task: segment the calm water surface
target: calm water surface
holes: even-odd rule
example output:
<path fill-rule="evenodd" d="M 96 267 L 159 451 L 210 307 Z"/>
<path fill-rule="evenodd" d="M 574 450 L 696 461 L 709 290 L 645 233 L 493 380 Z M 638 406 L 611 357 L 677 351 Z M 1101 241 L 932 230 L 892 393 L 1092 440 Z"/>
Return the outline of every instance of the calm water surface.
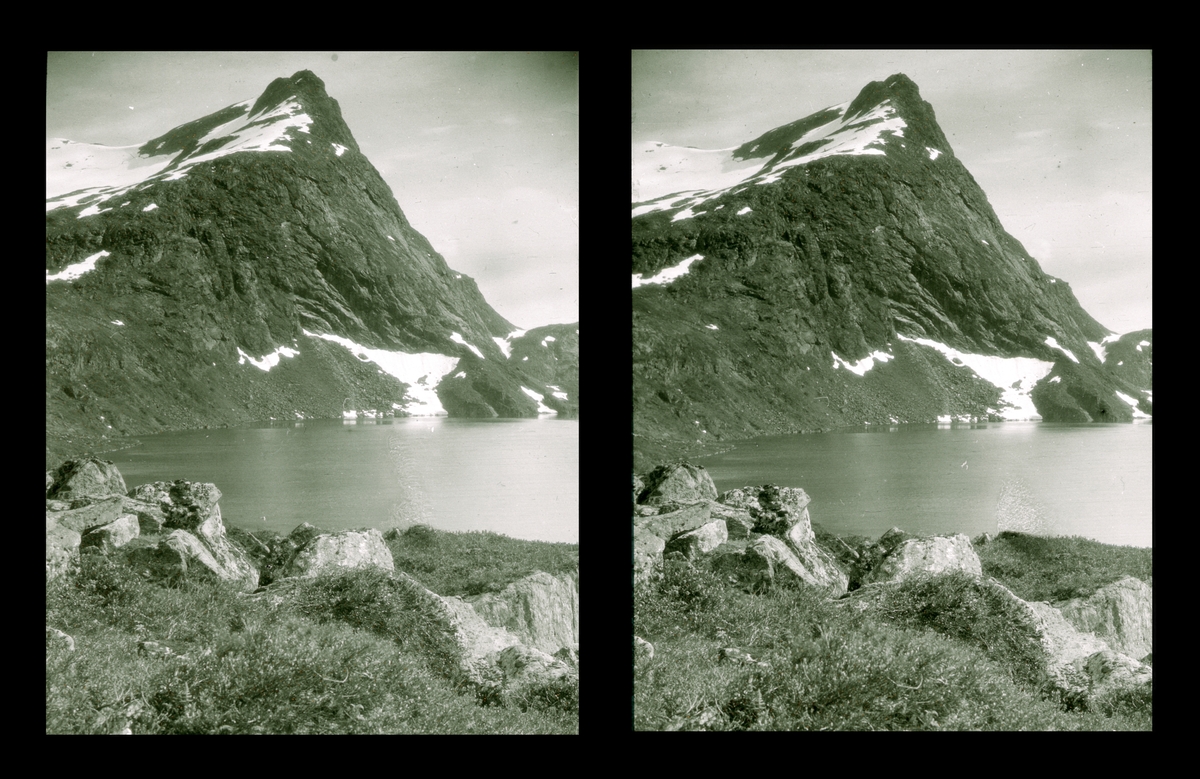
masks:
<path fill-rule="evenodd" d="M 314 421 L 285 426 L 188 431 L 138 437 L 141 445 L 102 455 L 116 464 L 130 488 L 149 481 L 182 479 L 215 483 L 223 495 L 220 504 L 225 524 L 287 533 L 303 521 L 328 530 L 362 527 L 391 528 L 421 523 L 449 531 L 489 530 L 516 538 L 578 543 L 578 420 L 539 419 L 471 420 L 435 418 L 401 418 L 387 423 Z"/>
<path fill-rule="evenodd" d="M 1079 535 L 1111 544 L 1152 547 L 1152 424 L 1065 424 L 1006 422 L 958 426 L 910 425 L 817 434 L 766 437 L 740 443 L 733 451 L 700 460 L 720 491 L 748 485 L 773 484 L 803 488 L 811 498 L 810 517 L 833 532 L 877 537 L 894 525 L 914 533 L 977 533 L 1011 529 L 1043 535 Z"/>

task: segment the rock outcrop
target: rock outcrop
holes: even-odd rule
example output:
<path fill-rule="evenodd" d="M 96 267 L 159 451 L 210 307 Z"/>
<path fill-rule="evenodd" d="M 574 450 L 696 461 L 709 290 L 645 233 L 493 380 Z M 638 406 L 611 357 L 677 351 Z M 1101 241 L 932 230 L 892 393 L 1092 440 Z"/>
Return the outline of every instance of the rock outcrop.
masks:
<path fill-rule="evenodd" d="M 77 459 L 63 462 L 54 472 L 48 474 L 47 499 L 70 501 L 81 499 L 96 500 L 112 497 L 124 497 L 127 491 L 124 481 L 113 462 L 92 458 Z"/>
<path fill-rule="evenodd" d="M 1055 605 L 1065 618 L 1080 631 L 1093 632 L 1114 650 L 1134 658 L 1141 658 L 1152 652 L 1152 588 L 1134 577 L 1126 577 L 1100 589 L 1089 598 L 1078 598 Z"/>
<path fill-rule="evenodd" d="M 447 648 L 447 673 L 455 680 L 477 688 L 481 697 L 521 701 L 532 695 L 566 696 L 568 706 L 577 689 L 579 608 L 577 573 L 560 575 L 536 572 L 498 592 L 466 599 L 435 594 L 398 569 L 378 529 L 326 532 L 305 522 L 286 536 L 268 532 L 226 531 L 219 508 L 220 490 L 213 484 L 181 481 L 143 484 L 119 496 L 110 495 L 114 484 L 125 486 L 117 470 L 86 463 L 66 463 L 55 472 L 87 475 L 64 480 L 71 501 L 47 499 L 47 581 L 78 568 L 82 554 L 101 556 L 129 565 L 148 579 L 173 583 L 188 579 L 231 582 L 277 609 L 289 603 L 291 591 L 304 579 L 338 575 L 361 567 L 381 570 L 407 606 L 431 622 L 432 634 L 441 634 Z M 177 656 L 160 642 L 141 643 L 140 651 L 167 656 Z M 48 643 L 74 643 L 64 633 L 48 628 Z M 260 565 L 268 587 L 258 588 Z M 59 481 L 48 475 L 49 486 Z"/>
<path fill-rule="evenodd" d="M 478 615 L 491 626 L 505 628 L 517 636 L 524 644 L 551 655 L 563 648 L 578 642 L 578 612 L 579 608 L 577 576 L 567 574 L 556 576 L 543 572 L 537 572 L 509 585 L 499 593 L 487 593 L 467 599 Z"/>
<path fill-rule="evenodd" d="M 1092 704 L 1115 692 L 1134 690 L 1153 682 L 1149 661 L 1151 654 L 1151 588 L 1136 579 L 1126 578 L 1100 589 L 1094 595 L 1054 606 L 1020 599 L 1000 583 L 983 575 L 981 561 L 967 535 L 917 537 L 893 527 L 876 540 L 857 543 L 854 548 L 842 542 L 845 571 L 834 556 L 818 545 L 807 508 L 810 501 L 804 490 L 769 485 L 725 491 L 717 501 L 706 498 L 699 468 L 677 463 L 635 477 L 634 548 L 634 583 L 652 581 L 662 575 L 663 553 L 732 578 L 754 592 L 791 582 L 818 589 L 845 608 L 876 609 L 904 582 L 952 574 L 964 575 L 992 599 L 1008 603 L 1043 659 L 1041 670 L 1044 683 L 1067 701 Z M 655 493 L 650 485 L 672 482 L 678 486 L 649 513 L 638 512 Z M 724 648 L 720 657 L 730 663 L 753 664 L 759 662 L 741 648 Z M 635 660 L 641 662 L 654 656 L 649 643 L 635 636 Z"/>
<path fill-rule="evenodd" d="M 394 571 L 394 561 L 390 551 L 384 542 L 381 531 L 373 528 L 367 530 L 317 534 L 299 548 L 286 569 L 288 576 L 314 577 L 336 571 L 357 568 L 374 567 L 387 571 Z"/>
<path fill-rule="evenodd" d="M 672 502 L 684 503 L 717 498 L 717 493 L 711 477 L 703 467 L 686 463 L 673 463 L 658 467 L 641 476 L 642 489 L 636 501 L 650 505 L 659 505 Z"/>
<path fill-rule="evenodd" d="M 895 546 L 863 579 L 864 583 L 902 581 L 914 575 L 933 575 L 959 570 L 977 576 L 983 575 L 981 563 L 967 536 L 962 533 L 947 537 L 937 537 L 907 540 Z"/>
<path fill-rule="evenodd" d="M 729 490 L 718 497 L 710 476 L 702 467 L 678 461 L 634 477 L 634 569 L 635 583 L 657 577 L 664 554 L 677 553 L 688 560 L 711 555 L 713 566 L 740 579 L 745 586 L 760 590 L 792 578 L 838 596 L 846 591 L 849 580 L 833 558 L 816 544 L 807 508 L 811 499 L 802 489 L 767 485 Z"/>

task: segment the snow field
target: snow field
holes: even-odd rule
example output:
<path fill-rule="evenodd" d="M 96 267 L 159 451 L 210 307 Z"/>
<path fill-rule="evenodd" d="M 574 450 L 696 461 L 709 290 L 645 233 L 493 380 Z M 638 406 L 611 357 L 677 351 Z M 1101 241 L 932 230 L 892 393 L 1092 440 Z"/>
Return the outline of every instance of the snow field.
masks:
<path fill-rule="evenodd" d="M 1061 351 L 1073 361 L 1079 364 L 1079 361 L 1070 350 L 1067 349 L 1058 344 L 1055 338 L 1048 336 L 1045 340 L 1046 344 Z"/>
<path fill-rule="evenodd" d="M 237 152 L 246 151 L 292 151 L 282 143 L 289 140 L 289 130 L 307 132 L 312 121 L 299 104 L 286 102 L 257 117 L 243 114 L 213 129 L 197 141 L 197 150 L 210 141 L 230 136 L 234 137 L 214 151 L 185 159 L 179 167 L 164 176 L 162 172 L 180 156 L 143 156 L 137 151 L 143 144 L 121 147 L 76 143 L 61 138 L 47 141 L 47 211 L 65 207 L 74 207 L 93 197 L 100 197 L 80 214 L 79 218 L 100 213 L 99 204 L 126 193 L 142 183 L 153 180 L 179 180 L 194 166 Z M 233 106 L 248 111 L 253 101 L 244 101 Z"/>
<path fill-rule="evenodd" d="M 931 347 L 939 351 L 951 362 L 964 365 L 972 370 L 981 378 L 1002 389 L 1002 401 L 1014 407 L 1001 410 L 998 415 L 1007 420 L 1041 419 L 1029 395 L 1035 385 L 1053 370 L 1053 363 L 1032 358 L 1018 357 L 1011 358 L 965 353 L 943 344 L 924 338 L 911 338 L 897 333 L 899 339 Z"/>
<path fill-rule="evenodd" d="M 300 353 L 296 350 L 288 347 L 280 346 L 273 352 L 266 355 L 260 359 L 256 359 L 247 354 L 238 346 L 239 360 L 239 366 L 248 362 L 266 373 L 272 368 L 279 364 L 281 357 L 293 357 Z"/>
<path fill-rule="evenodd" d="M 61 280 L 70 282 L 95 269 L 98 260 L 111 254 L 107 251 L 102 251 L 88 257 L 79 263 L 69 266 L 56 274 L 52 275 L 47 271 L 46 282 Z"/>
<path fill-rule="evenodd" d="M 735 149 L 703 150 L 651 142 L 634 146 L 632 153 L 633 180 L 632 195 L 632 218 L 655 211 L 683 208 L 671 220 L 678 221 L 704 213 L 693 210 L 703 203 L 720 196 L 743 184 L 768 184 L 780 180 L 784 170 L 833 155 L 885 155 L 886 134 L 902 138 L 905 124 L 887 100 L 866 113 L 849 119 L 844 115 L 849 102 L 824 110 L 836 110 L 838 117 L 810 131 L 792 143 L 793 150 L 814 142 L 825 142 L 817 149 L 807 154 L 783 159 L 768 169 L 763 158 L 738 160 L 733 157 Z M 932 160 L 941 153 L 929 148 Z"/>
<path fill-rule="evenodd" d="M 456 332 L 452 332 L 450 338 L 455 342 L 466 346 L 477 356 L 481 359 L 486 359 L 479 349 L 465 340 L 462 335 Z"/>
<path fill-rule="evenodd" d="M 448 415 L 436 396 L 436 387 L 443 377 L 455 370 L 460 358 L 432 353 L 420 353 L 412 354 L 364 347 L 348 339 L 333 335 L 314 333 L 304 330 L 305 335 L 330 341 L 345 347 L 361 361 L 375 363 L 386 373 L 409 385 L 408 394 L 414 400 L 406 406 L 392 404 L 395 408 L 416 416 Z"/>
<path fill-rule="evenodd" d="M 643 278 L 636 274 L 632 274 L 632 288 L 636 289 L 639 286 L 655 284 L 668 284 L 687 273 L 692 263 L 704 259 L 703 255 L 696 254 L 682 261 L 678 265 L 664 269 L 654 276 L 648 279 Z"/>
<path fill-rule="evenodd" d="M 538 403 L 538 414 L 557 414 L 557 411 L 546 406 L 543 402 L 544 395 L 535 392 L 523 386 L 520 387 L 522 391 Z"/>

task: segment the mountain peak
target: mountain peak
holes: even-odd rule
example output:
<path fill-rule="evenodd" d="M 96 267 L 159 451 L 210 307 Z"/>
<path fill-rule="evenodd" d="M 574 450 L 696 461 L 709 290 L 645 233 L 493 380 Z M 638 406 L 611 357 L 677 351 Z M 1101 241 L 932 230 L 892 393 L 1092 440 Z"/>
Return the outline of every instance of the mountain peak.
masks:
<path fill-rule="evenodd" d="M 918 85 L 903 73 L 897 73 L 882 81 L 874 81 L 865 86 L 845 110 L 844 119 L 849 120 L 865 114 L 886 103 L 906 123 L 905 137 L 912 140 L 917 147 L 923 146 L 937 149 L 942 153 L 953 154 L 948 141 L 937 123 L 932 106 L 921 98 Z"/>

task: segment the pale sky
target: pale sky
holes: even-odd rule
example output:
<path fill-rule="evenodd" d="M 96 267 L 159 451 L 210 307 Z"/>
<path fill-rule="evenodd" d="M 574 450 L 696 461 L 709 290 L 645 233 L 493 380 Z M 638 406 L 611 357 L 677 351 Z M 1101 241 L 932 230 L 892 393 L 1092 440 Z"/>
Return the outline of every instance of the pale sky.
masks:
<path fill-rule="evenodd" d="M 307 69 L 323 80 L 363 152 L 391 188 L 403 213 L 455 270 L 474 277 L 489 304 L 520 329 L 578 321 L 578 57 L 576 53 L 406 52 L 88 52 L 49 52 L 48 60 L 46 136 L 114 146 L 139 144 L 184 123 L 261 94 L 272 80 Z"/>
<path fill-rule="evenodd" d="M 957 156 L 980 185 L 1004 226 L 1050 274 L 1066 280 L 1085 309 L 1102 324 L 1118 333 L 1152 327 L 1151 218 L 1152 57 L 1150 51 L 1031 51 L 846 50 L 840 51 L 755 51 L 633 52 L 632 143 L 651 141 L 710 149 L 733 147 L 828 106 L 852 100 L 866 84 L 903 72 L 917 84 Z"/>

